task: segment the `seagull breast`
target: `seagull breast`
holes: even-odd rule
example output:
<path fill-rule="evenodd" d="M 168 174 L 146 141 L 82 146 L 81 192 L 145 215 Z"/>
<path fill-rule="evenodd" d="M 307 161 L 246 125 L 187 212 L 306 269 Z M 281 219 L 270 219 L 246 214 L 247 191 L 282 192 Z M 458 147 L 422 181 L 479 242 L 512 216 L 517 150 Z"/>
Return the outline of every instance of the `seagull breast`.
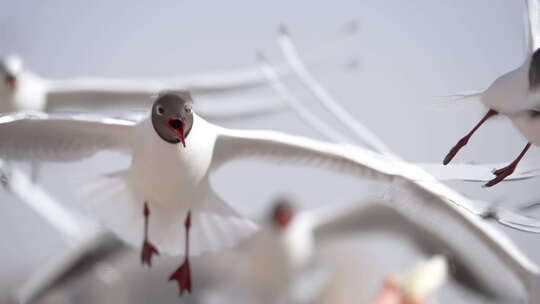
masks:
<path fill-rule="evenodd" d="M 194 126 L 189 136 L 186 140 L 186 148 L 179 144 L 173 144 L 165 141 L 159 137 L 153 128 L 150 119 L 142 121 L 137 128 L 131 168 L 132 176 L 132 182 L 135 186 L 137 192 L 145 199 L 158 204 L 177 204 L 181 202 L 193 202 L 196 198 L 198 188 L 201 183 L 207 179 L 207 173 L 210 166 L 213 152 L 213 145 L 216 137 L 213 126 L 196 117 Z"/>

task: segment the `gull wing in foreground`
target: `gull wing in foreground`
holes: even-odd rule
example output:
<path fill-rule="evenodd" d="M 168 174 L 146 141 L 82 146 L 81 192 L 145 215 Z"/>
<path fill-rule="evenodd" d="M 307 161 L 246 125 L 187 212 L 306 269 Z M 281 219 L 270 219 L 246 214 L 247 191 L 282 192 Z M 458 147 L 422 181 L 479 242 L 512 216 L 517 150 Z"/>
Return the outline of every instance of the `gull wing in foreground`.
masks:
<path fill-rule="evenodd" d="M 529 301 L 534 304 L 540 295 L 533 294 L 540 285 L 539 269 L 533 264 L 494 229 L 478 220 L 478 215 L 484 214 L 487 210 L 476 206 L 470 200 L 442 184 L 420 168 L 403 162 L 397 162 L 362 148 L 344 145 L 336 145 L 271 131 L 243 131 L 223 129 L 215 143 L 214 167 L 239 158 L 247 158 L 254 157 L 275 160 L 281 162 L 289 162 L 317 165 L 324 168 L 329 168 L 364 178 L 368 178 L 388 183 L 390 189 L 398 193 L 392 198 L 396 201 L 395 205 L 404 208 L 412 208 L 412 204 L 406 202 L 423 202 L 422 207 L 413 211 L 420 213 L 434 208 L 447 209 L 446 214 L 451 214 L 455 223 L 459 223 L 455 229 L 459 227 L 467 228 L 467 233 L 459 233 L 454 236 L 465 238 L 467 234 L 472 237 L 483 239 L 488 248 L 497 252 L 501 261 L 515 272 L 524 286 L 531 294 Z M 531 220 L 531 223 L 525 223 L 524 228 L 540 224 Z M 509 215 L 514 215 L 512 212 L 502 209 Z"/>

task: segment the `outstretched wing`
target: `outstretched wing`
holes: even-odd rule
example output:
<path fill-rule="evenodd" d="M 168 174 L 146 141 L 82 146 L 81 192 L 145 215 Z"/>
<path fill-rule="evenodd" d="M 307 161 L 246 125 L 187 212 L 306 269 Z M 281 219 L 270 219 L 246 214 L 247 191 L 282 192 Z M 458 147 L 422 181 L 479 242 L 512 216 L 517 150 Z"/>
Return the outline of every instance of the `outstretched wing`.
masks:
<path fill-rule="evenodd" d="M 80 78 L 60 80 L 50 80 L 47 84 L 47 111 L 65 108 L 81 107 L 89 110 L 116 107 L 149 107 L 152 102 L 152 97 L 163 90 L 188 90 L 195 95 L 241 90 L 263 85 L 264 79 L 257 70 L 247 69 L 226 73 L 206 74 L 187 77 L 179 77 L 167 79 L 134 79 Z"/>
<path fill-rule="evenodd" d="M 435 206 L 448 209 L 454 220 L 459 223 L 480 238 L 493 250 L 497 250 L 500 260 L 508 267 L 515 269 L 520 273 L 530 273 L 535 271 L 528 260 L 521 254 L 504 238 L 496 231 L 485 225 L 480 224 L 476 215 L 486 213 L 486 207 L 473 204 L 470 200 L 437 181 L 430 175 L 416 166 L 386 158 L 362 148 L 352 146 L 331 144 L 276 132 L 264 131 L 239 131 L 222 129 L 216 140 L 214 155 L 214 167 L 238 158 L 261 157 L 284 162 L 316 165 L 351 174 L 363 178 L 367 178 L 386 182 L 391 185 L 390 189 L 397 189 L 404 190 L 398 196 L 407 196 L 407 200 L 423 202 L 423 206 Z M 409 204 L 402 208 L 411 208 Z M 399 200 L 395 206 L 400 206 Z"/>
<path fill-rule="evenodd" d="M 135 121 L 131 120 L 82 115 L 50 115 L 42 113 L 24 113 L 20 112 L 0 116 L 0 158 L 7 160 L 25 160 L 34 159 L 48 161 L 75 161 L 89 157 L 102 150 L 109 150 L 131 152 Z"/>

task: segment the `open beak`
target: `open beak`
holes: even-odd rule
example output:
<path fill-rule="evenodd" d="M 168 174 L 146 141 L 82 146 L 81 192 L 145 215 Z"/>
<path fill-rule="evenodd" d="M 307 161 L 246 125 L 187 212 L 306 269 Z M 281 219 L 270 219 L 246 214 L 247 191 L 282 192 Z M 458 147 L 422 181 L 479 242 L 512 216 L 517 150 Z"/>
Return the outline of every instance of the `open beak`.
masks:
<path fill-rule="evenodd" d="M 185 143 L 185 139 L 184 124 L 182 120 L 178 118 L 170 118 L 168 121 L 168 125 L 171 130 L 177 135 L 179 140 L 181 141 L 184 148 L 186 147 Z"/>
<path fill-rule="evenodd" d="M 9 75 L 5 77 L 5 81 L 9 88 L 13 91 L 15 91 L 17 82 L 15 77 Z"/>

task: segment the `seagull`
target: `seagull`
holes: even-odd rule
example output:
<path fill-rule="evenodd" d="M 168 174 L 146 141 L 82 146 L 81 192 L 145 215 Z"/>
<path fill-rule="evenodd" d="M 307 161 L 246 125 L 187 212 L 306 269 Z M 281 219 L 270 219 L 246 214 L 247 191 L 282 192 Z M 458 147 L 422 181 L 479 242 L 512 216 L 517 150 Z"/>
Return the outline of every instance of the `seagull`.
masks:
<path fill-rule="evenodd" d="M 127 169 L 102 176 L 88 185 L 85 192 L 92 202 L 92 209 L 103 222 L 124 241 L 141 248 L 141 262 L 150 267 L 153 257 L 160 253 L 185 256 L 183 263 L 169 278 L 179 283 L 180 293 L 191 290 L 191 272 L 189 266 L 189 256 L 230 246 L 256 231 L 258 227 L 250 220 L 240 215 L 212 189 L 209 180 L 210 174 L 225 164 L 235 160 L 252 157 L 283 161 L 293 164 L 306 163 L 366 179 L 373 179 L 392 187 L 404 188 L 412 196 L 450 209 L 457 218 L 475 217 L 470 210 L 477 209 L 469 200 L 440 183 L 420 168 L 388 158 L 360 147 L 338 145 L 272 131 L 232 130 L 209 123 L 195 113 L 191 95 L 187 91 L 161 92 L 141 121 L 76 114 L 67 115 L 32 112 L 19 112 L 0 116 L 0 158 L 15 161 L 23 161 L 33 157 L 42 161 L 72 162 L 81 160 L 104 150 L 115 151 L 131 155 L 131 163 Z M 484 234 L 490 235 L 495 232 L 485 230 Z"/>
<path fill-rule="evenodd" d="M 484 185 L 490 187 L 496 185 L 514 172 L 517 166 L 532 145 L 540 146 L 540 136 L 538 131 L 538 115 L 540 111 L 540 35 L 540 21 L 539 17 L 540 9 L 538 0 L 526 0 L 528 16 L 524 17 L 526 37 L 526 56 L 524 62 L 517 68 L 497 78 L 485 91 L 471 92 L 449 96 L 458 99 L 478 99 L 488 108 L 487 112 L 468 134 L 459 140 L 457 144 L 453 146 L 444 159 L 443 164 L 448 164 L 465 145 L 482 124 L 491 118 L 500 114 L 508 116 L 520 132 L 527 138 L 528 142 L 515 160 L 503 168 L 493 171 L 494 178 Z"/>
<path fill-rule="evenodd" d="M 274 202 L 270 211 L 261 224 L 261 229 L 251 237 L 240 244 L 235 250 L 236 254 L 232 255 L 231 261 L 226 260 L 225 265 L 233 271 L 227 271 L 229 278 L 228 282 L 233 284 L 232 288 L 246 291 L 260 303 L 289 303 L 297 288 L 292 287 L 303 278 L 303 273 L 308 273 L 308 267 L 312 261 L 314 248 L 313 237 L 310 222 L 303 221 L 305 212 L 300 212 L 288 199 L 280 198 Z"/>
<path fill-rule="evenodd" d="M 381 293 L 374 304 L 402 303 L 421 304 L 434 303 L 437 291 L 443 286 L 447 279 L 448 269 L 448 263 L 445 257 L 441 255 L 436 255 L 425 261 L 421 262 L 408 272 L 403 274 L 392 275 L 384 281 Z"/>

